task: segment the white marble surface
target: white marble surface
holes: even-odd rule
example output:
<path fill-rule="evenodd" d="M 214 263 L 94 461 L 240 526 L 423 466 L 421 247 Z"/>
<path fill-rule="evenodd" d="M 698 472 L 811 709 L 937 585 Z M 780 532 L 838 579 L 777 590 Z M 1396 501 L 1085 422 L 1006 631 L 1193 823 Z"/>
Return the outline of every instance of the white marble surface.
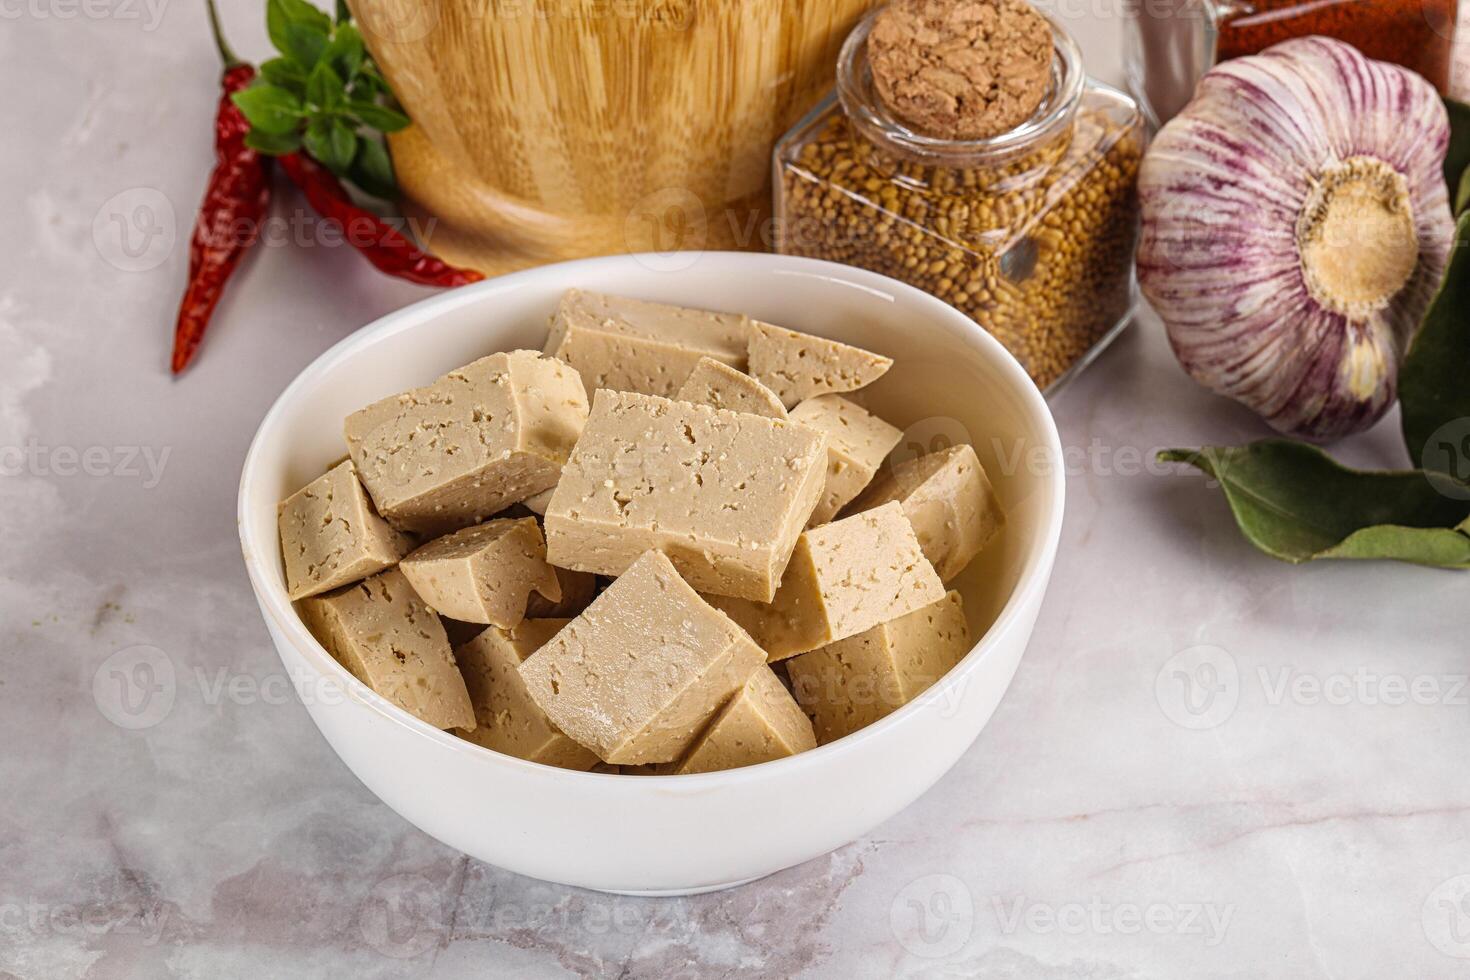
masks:
<path fill-rule="evenodd" d="M 0 908 L 0 978 L 192 977 L 753 976 L 1073 978 L 1452 977 L 1470 974 L 1470 801 L 1464 576 L 1387 564 L 1288 568 L 1250 550 L 1201 478 L 1148 465 L 1155 447 L 1256 438 L 1259 424 L 1185 380 L 1148 315 L 1054 404 L 1073 464 L 1061 557 L 1033 643 L 1008 696 L 976 745 L 934 791 L 866 838 L 822 859 L 730 893 L 661 902 L 614 898 L 533 882 L 465 859 L 406 825 L 368 794 L 332 755 L 290 693 L 248 590 L 235 540 L 234 487 L 248 437 L 267 404 L 301 366 L 348 331 L 424 293 L 381 277 L 344 249 L 287 245 L 257 250 L 223 306 L 200 367 L 179 383 L 164 373 L 165 350 L 186 258 L 167 236 L 186 233 L 206 169 L 216 67 L 197 3 L 44 0 L 0 6 L 3 240 L 0 244 Z M 155 663 L 158 694 L 140 715 L 121 711 L 109 663 Z M 108 216 L 152 205 L 166 234 L 131 259 Z M 1343 448 L 1357 462 L 1401 464 L 1395 426 L 1390 422 Z M 226 9 L 237 47 L 254 56 L 265 50 L 255 2 Z M 1114 56 L 1112 27 L 1077 22 L 1095 64 Z"/>

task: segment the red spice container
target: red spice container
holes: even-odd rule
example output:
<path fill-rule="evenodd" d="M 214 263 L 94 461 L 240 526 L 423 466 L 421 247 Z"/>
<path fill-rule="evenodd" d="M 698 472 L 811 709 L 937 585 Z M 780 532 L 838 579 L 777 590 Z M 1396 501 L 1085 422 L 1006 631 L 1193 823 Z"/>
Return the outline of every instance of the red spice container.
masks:
<path fill-rule="evenodd" d="M 1372 59 L 1397 63 L 1425 77 L 1443 93 L 1448 89 L 1458 0 L 1253 0 L 1225 8 L 1218 28 L 1217 57 L 1219 61 L 1254 54 L 1281 41 L 1302 36 L 1325 35 L 1347 42 Z"/>
<path fill-rule="evenodd" d="M 1188 101 L 1201 74 L 1219 61 L 1254 54 L 1286 39 L 1321 34 L 1350 43 L 1370 58 L 1397 63 L 1424 76 L 1444 94 L 1449 86 L 1459 0 L 1126 0 L 1127 42 L 1125 57 L 1130 88 L 1155 124 L 1167 121 Z"/>

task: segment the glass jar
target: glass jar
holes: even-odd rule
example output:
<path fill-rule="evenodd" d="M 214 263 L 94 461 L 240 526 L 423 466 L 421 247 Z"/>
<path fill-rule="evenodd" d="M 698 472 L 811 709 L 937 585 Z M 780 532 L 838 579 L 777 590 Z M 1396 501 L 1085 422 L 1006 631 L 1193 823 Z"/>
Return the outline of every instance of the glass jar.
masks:
<path fill-rule="evenodd" d="M 1125 5 L 1125 61 L 1130 89 L 1155 125 L 1168 121 L 1189 101 L 1202 74 L 1219 61 L 1254 54 L 1284 40 L 1313 35 L 1330 36 L 1353 45 L 1369 58 L 1399 64 L 1425 77 L 1444 94 L 1449 86 L 1459 0 L 1129 0 Z"/>
<path fill-rule="evenodd" d="M 1007 347 L 1043 389 L 1052 388 L 1088 361 L 1129 321 L 1136 301 L 1133 261 L 1138 221 L 1135 180 L 1144 145 L 1143 119 L 1135 103 L 1122 93 L 1086 78 L 1077 46 L 1054 19 L 1052 79 L 1048 93 L 1032 117 L 1006 133 L 982 140 L 956 141 L 931 138 L 912 131 L 890 114 L 877 94 L 867 59 L 867 41 L 877 10 L 855 27 L 839 57 L 836 91 L 781 139 L 774 154 L 777 251 L 836 261 L 876 271 L 924 289 L 968 314 Z"/>

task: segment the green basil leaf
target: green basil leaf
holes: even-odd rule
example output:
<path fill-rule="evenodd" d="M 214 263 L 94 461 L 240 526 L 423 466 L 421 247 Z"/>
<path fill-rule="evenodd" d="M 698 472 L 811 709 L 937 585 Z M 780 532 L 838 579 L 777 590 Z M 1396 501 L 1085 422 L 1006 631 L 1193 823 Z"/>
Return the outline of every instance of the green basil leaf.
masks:
<path fill-rule="evenodd" d="M 371 101 L 378 96 L 391 94 L 389 87 L 370 60 L 364 63 L 352 86 L 354 99 L 360 99 L 364 101 Z"/>
<path fill-rule="evenodd" d="M 1470 169 L 1467 169 L 1462 175 L 1459 183 L 1458 190 L 1454 197 L 1452 204 L 1456 215 L 1463 213 L 1470 204 Z"/>
<path fill-rule="evenodd" d="M 325 164 L 324 157 L 330 154 L 329 125 L 328 121 L 324 119 L 313 119 L 306 129 L 303 137 L 304 147 L 308 155 Z"/>
<path fill-rule="evenodd" d="M 267 0 L 267 27 L 269 38 L 278 51 L 299 63 L 305 71 L 314 66 L 327 43 L 332 26 L 330 18 L 305 0 Z"/>
<path fill-rule="evenodd" d="M 353 99 L 348 102 L 348 110 L 369 127 L 385 132 L 396 132 L 410 125 L 411 121 L 405 114 L 380 104 L 363 100 Z"/>
<path fill-rule="evenodd" d="M 346 174 L 357 154 L 359 138 L 354 128 L 339 117 L 333 119 L 330 124 L 329 137 L 331 148 L 331 160 L 329 165 L 337 174 Z"/>
<path fill-rule="evenodd" d="M 307 27 L 325 36 L 329 35 L 333 26 L 331 17 L 307 0 L 267 0 L 267 24 L 269 29 L 273 20 L 277 23 L 296 23 Z"/>
<path fill-rule="evenodd" d="M 325 117 L 312 120 L 306 130 L 304 144 L 308 153 L 325 167 L 337 174 L 344 174 L 350 166 L 356 154 L 357 135 L 339 119 Z"/>
<path fill-rule="evenodd" d="M 307 81 L 306 98 L 309 103 L 319 108 L 328 110 L 338 107 L 345 99 L 345 88 L 341 79 L 327 60 L 323 59 L 313 69 Z"/>
<path fill-rule="evenodd" d="M 1265 440 L 1238 447 L 1208 447 L 1198 450 L 1167 450 L 1159 454 L 1159 460 L 1188 463 L 1217 479 L 1240 529 L 1252 544 L 1273 557 L 1295 563 L 1322 558 L 1361 559 L 1392 559 L 1440 567 L 1470 568 L 1470 487 L 1418 471 L 1386 472 L 1357 471 L 1341 466 L 1316 447 L 1286 440 Z"/>
<path fill-rule="evenodd" d="M 334 68 L 343 79 L 352 80 L 360 70 L 366 54 L 362 38 L 356 27 L 351 24 L 342 24 L 336 28 L 334 35 L 324 51 L 322 58 Z"/>
<path fill-rule="evenodd" d="M 276 57 L 263 62 L 259 69 L 261 77 L 274 86 L 287 90 L 299 98 L 304 96 L 307 77 L 305 70 L 293 60 L 283 57 Z"/>
<path fill-rule="evenodd" d="M 259 152 L 274 156 L 278 156 L 295 152 L 302 147 L 302 135 L 295 131 L 284 134 L 270 134 L 257 129 L 253 129 L 246 135 L 245 144 Z"/>
<path fill-rule="evenodd" d="M 1470 167 L 1470 105 L 1446 97 L 1445 102 L 1450 124 L 1450 142 L 1444 164 L 1444 174 L 1452 201 L 1461 185 L 1462 177 Z"/>
<path fill-rule="evenodd" d="M 299 63 L 307 70 L 311 70 L 317 64 L 328 43 L 327 36 L 301 24 L 287 23 L 283 29 L 284 45 L 282 52 Z"/>
<path fill-rule="evenodd" d="M 335 19 L 338 24 L 344 24 L 351 20 L 351 12 L 345 0 L 336 0 L 335 7 Z"/>
<path fill-rule="evenodd" d="M 1403 435 L 1414 465 L 1446 473 L 1462 480 L 1470 478 L 1470 418 L 1470 212 L 1459 217 L 1454 248 L 1442 282 L 1407 353 L 1399 372 L 1398 385 Z"/>
<path fill-rule="evenodd" d="M 387 200 L 397 199 L 396 180 L 389 155 L 383 141 L 373 138 L 363 138 L 360 142 L 357 155 L 349 174 L 352 182 L 369 194 Z"/>
<path fill-rule="evenodd" d="M 289 56 L 287 40 L 285 34 L 285 29 L 291 22 L 283 3 L 278 0 L 267 0 L 266 13 L 268 37 L 275 48 L 283 54 Z"/>
<path fill-rule="evenodd" d="M 296 128 L 302 113 L 301 102 L 288 91 L 268 84 L 263 84 L 250 87 L 234 94 L 232 100 L 253 127 L 269 134 L 285 134 Z"/>

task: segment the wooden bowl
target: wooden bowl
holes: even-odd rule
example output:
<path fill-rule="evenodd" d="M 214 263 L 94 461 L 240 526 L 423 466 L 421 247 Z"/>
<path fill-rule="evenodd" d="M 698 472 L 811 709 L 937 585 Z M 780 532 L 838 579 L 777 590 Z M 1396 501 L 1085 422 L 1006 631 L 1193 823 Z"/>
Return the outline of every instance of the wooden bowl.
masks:
<path fill-rule="evenodd" d="M 493 274 L 560 259 L 627 252 L 768 248 L 772 239 L 769 199 L 770 151 L 777 138 L 831 86 L 838 47 L 872 0 L 532 0 L 350 0 L 366 41 L 415 125 L 389 140 L 401 188 L 431 249 L 449 261 Z"/>

